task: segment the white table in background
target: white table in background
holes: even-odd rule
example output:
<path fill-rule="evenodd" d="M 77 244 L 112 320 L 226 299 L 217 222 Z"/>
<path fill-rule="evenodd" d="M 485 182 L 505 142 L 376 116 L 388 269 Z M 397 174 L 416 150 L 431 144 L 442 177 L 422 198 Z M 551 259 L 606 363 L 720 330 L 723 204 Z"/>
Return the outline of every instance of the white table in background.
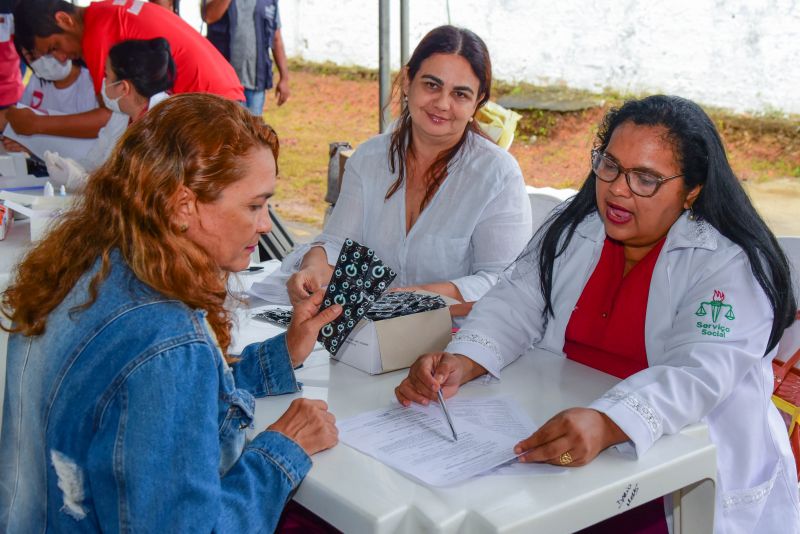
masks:
<path fill-rule="evenodd" d="M 714 507 L 714 482 L 716 474 L 716 454 L 705 425 L 696 424 L 675 435 L 662 437 L 639 461 L 623 457 L 614 451 L 605 451 L 588 466 L 568 470 L 567 474 L 543 476 L 482 476 L 451 488 L 431 488 L 410 479 L 374 459 L 342 444 L 313 456 L 314 465 L 293 499 L 345 532 L 372 533 L 462 532 L 483 533 L 572 532 L 660 496 L 672 494 L 675 501 L 675 532 L 704 533 L 712 531 Z M 527 354 L 503 371 L 502 381 L 487 384 L 479 380 L 462 387 L 459 396 L 480 397 L 511 393 L 538 424 L 567 407 L 586 405 L 609 389 L 618 379 L 552 354 L 538 351 Z M 305 397 L 325 400 L 336 417 L 341 419 L 389 405 L 394 399 L 394 389 L 406 374 L 403 370 L 374 377 L 330 359 L 324 350 L 316 350 L 296 375 L 305 386 L 299 394 L 257 400 L 255 429 L 263 429 L 279 417 L 294 398 Z M 268 337 L 280 331 L 275 327 L 247 319 L 245 314 L 241 319 L 239 335 L 254 340 Z M 625 501 L 636 490 L 630 505 Z"/>
<path fill-rule="evenodd" d="M 4 290 L 10 281 L 11 272 L 24 255 L 29 249 L 31 244 L 29 226 L 29 219 L 15 221 L 5 239 L 0 242 L 0 291 Z"/>

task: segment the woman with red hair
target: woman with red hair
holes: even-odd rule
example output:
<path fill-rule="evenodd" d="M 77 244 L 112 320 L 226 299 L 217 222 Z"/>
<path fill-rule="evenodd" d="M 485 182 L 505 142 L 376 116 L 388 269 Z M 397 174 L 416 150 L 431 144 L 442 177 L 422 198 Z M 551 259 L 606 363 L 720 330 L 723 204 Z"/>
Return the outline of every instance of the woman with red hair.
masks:
<path fill-rule="evenodd" d="M 0 532 L 34 531 L 257 532 L 273 530 L 290 493 L 295 490 L 311 466 L 309 456 L 338 442 L 334 420 L 323 401 L 296 399 L 281 418 L 246 443 L 245 430 L 253 424 L 254 397 L 299 391 L 293 371 L 310 353 L 320 328 L 337 316 L 339 307 L 317 313 L 322 293 L 295 309 L 295 317 L 286 334 L 246 347 L 240 355 L 230 355 L 231 316 L 224 306 L 228 273 L 245 269 L 260 234 L 271 230 L 266 201 L 274 191 L 279 143 L 275 132 L 236 103 L 213 95 L 182 94 L 162 102 L 127 131 L 111 158 L 89 178 L 84 197 L 19 264 L 14 283 L 3 295 L 2 310 L 11 321 L 5 406 L 0 446 Z"/>

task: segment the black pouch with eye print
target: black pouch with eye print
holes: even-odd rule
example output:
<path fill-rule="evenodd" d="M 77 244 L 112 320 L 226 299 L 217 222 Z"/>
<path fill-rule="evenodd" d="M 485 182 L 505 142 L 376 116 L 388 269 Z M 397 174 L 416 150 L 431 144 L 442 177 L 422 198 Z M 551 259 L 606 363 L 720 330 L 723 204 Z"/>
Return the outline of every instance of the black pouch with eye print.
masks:
<path fill-rule="evenodd" d="M 326 291 L 321 310 L 336 304 L 342 305 L 343 311 L 341 315 L 321 329 L 318 339 L 331 354 L 336 354 L 344 341 L 372 305 L 388 287 L 396 276 L 395 272 L 376 257 L 373 250 L 348 238 L 340 251 L 332 277 Z"/>
<path fill-rule="evenodd" d="M 367 312 L 366 317 L 373 321 L 378 321 L 388 319 L 430 311 L 446 307 L 446 303 L 440 296 L 401 291 L 387 293 L 381 296 Z"/>

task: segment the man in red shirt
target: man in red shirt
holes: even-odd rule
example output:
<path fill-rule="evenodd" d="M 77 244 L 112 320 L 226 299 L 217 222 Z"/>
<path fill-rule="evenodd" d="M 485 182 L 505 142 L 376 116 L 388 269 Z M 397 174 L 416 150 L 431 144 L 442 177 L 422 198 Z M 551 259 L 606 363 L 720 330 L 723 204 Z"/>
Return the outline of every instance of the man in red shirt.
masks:
<path fill-rule="evenodd" d="M 108 50 L 116 43 L 130 39 L 149 39 L 161 36 L 169 41 L 176 67 L 174 93 L 203 92 L 215 94 L 239 101 L 244 101 L 243 89 L 232 67 L 218 51 L 194 29 L 175 14 L 143 0 L 109 0 L 91 3 L 88 7 L 78 7 L 63 0 L 24 0 L 15 10 L 16 31 L 15 44 L 33 59 L 49 54 L 60 61 L 82 59 L 86 64 L 93 79 L 95 91 L 100 92 Z M 36 133 L 77 137 L 95 137 L 98 131 L 108 120 L 109 113 L 104 107 L 76 115 L 36 117 L 28 110 L 14 110 L 23 120 L 8 117 L 17 133 L 30 135 Z M 26 123 L 20 129 L 14 122 Z"/>

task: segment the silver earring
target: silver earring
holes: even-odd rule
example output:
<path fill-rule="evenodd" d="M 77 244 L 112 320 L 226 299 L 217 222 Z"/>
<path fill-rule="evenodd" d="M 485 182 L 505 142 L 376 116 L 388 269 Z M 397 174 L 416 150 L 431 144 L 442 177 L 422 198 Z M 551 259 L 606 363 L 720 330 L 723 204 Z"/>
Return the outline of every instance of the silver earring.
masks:
<path fill-rule="evenodd" d="M 691 221 L 696 221 L 697 219 L 697 217 L 692 207 L 689 208 L 689 212 L 688 219 Z"/>
<path fill-rule="evenodd" d="M 472 123 L 474 121 L 474 117 L 470 117 L 468 121 L 470 123 Z"/>

